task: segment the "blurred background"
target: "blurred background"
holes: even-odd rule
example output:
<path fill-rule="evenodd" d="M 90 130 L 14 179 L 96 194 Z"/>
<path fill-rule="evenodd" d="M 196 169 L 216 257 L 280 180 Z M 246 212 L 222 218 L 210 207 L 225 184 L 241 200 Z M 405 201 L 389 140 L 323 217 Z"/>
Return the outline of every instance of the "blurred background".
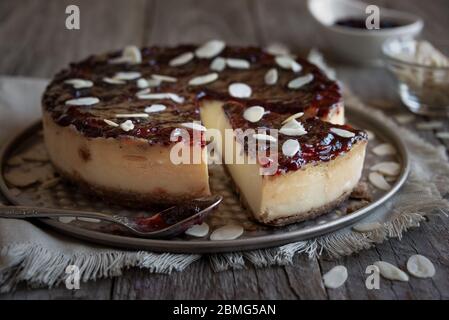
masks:
<path fill-rule="evenodd" d="M 121 48 L 129 43 L 141 46 L 154 44 L 163 45 L 172 45 L 189 42 L 200 43 L 211 38 L 220 38 L 231 44 L 265 46 L 276 41 L 285 44 L 294 50 L 305 52 L 312 47 L 326 47 L 326 40 L 317 30 L 318 26 L 307 10 L 307 2 L 303 0 L 109 0 L 90 1 L 86 0 L 0 0 L 0 74 L 34 76 L 47 78 L 72 61 L 80 59 L 90 54 Z M 400 9 L 421 16 L 426 24 L 422 35 L 430 41 L 447 39 L 449 3 L 447 0 L 431 0 L 427 1 L 411 0 L 372 0 L 367 2 L 384 7 Z M 80 8 L 81 18 L 80 30 L 67 30 L 65 26 L 66 6 L 74 4 Z"/>

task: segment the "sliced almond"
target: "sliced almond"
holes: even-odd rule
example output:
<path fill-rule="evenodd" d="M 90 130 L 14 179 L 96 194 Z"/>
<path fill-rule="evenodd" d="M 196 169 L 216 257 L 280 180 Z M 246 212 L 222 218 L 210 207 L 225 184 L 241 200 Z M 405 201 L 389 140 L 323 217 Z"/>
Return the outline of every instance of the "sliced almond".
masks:
<path fill-rule="evenodd" d="M 210 67 L 210 69 L 214 71 L 220 72 L 224 70 L 226 66 L 226 59 L 225 59 L 221 57 L 217 57 L 211 62 Z"/>
<path fill-rule="evenodd" d="M 308 84 L 313 81 L 314 77 L 312 74 L 307 74 L 307 75 L 299 77 L 296 78 L 290 81 L 287 86 L 290 89 L 295 90 L 300 88 Z"/>
<path fill-rule="evenodd" d="M 387 191 L 391 189 L 391 185 L 385 180 L 384 176 L 380 174 L 377 172 L 371 172 L 368 177 L 371 184 L 377 188 L 381 190 L 383 190 Z"/>
<path fill-rule="evenodd" d="M 237 98 L 247 98 L 251 96 L 252 95 L 252 91 L 251 87 L 244 83 L 234 83 L 230 85 L 229 86 L 228 90 L 230 95 Z"/>
<path fill-rule="evenodd" d="M 130 131 L 134 129 L 134 123 L 130 120 L 126 120 L 126 121 L 120 124 L 120 128 L 124 131 L 126 132 Z"/>
<path fill-rule="evenodd" d="M 335 134 L 341 137 L 347 138 L 351 138 L 355 136 L 355 133 L 354 133 L 350 131 L 338 128 L 331 128 L 330 131 Z"/>
<path fill-rule="evenodd" d="M 243 114 L 243 118 L 248 121 L 253 123 L 257 122 L 261 120 L 265 113 L 265 109 L 263 107 L 259 106 L 253 106 L 246 109 Z"/>
<path fill-rule="evenodd" d="M 287 46 L 281 43 L 271 43 L 263 50 L 268 53 L 276 56 L 279 55 L 289 55 L 290 53 L 290 51 Z"/>
<path fill-rule="evenodd" d="M 220 40 L 210 40 L 195 50 L 195 55 L 199 58 L 207 58 L 205 59 L 211 58 L 221 53 L 225 47 L 226 46 L 225 42 L 224 42 Z"/>
<path fill-rule="evenodd" d="M 100 102 L 100 101 L 98 98 L 94 97 L 82 97 L 84 98 L 80 98 L 68 100 L 64 103 L 67 105 L 78 106 L 88 106 L 96 104 Z"/>
<path fill-rule="evenodd" d="M 154 104 L 150 106 L 145 108 L 144 111 L 147 113 L 153 113 L 160 112 L 166 110 L 167 107 L 165 105 L 161 104 Z"/>
<path fill-rule="evenodd" d="M 229 240 L 237 239 L 238 238 L 243 234 L 244 230 L 242 226 L 238 225 L 226 225 L 224 226 L 219 228 L 213 231 L 211 235 L 210 234 L 210 239 L 214 241 Z"/>
<path fill-rule="evenodd" d="M 432 262 L 426 257 L 422 255 L 416 254 L 417 255 L 413 255 L 408 259 L 407 264 L 407 269 L 409 273 L 416 277 L 421 278 L 430 278 L 434 276 L 436 272 L 435 268 Z"/>
<path fill-rule="evenodd" d="M 203 222 L 203 223 L 199 225 L 195 225 L 191 227 L 185 231 L 185 234 L 195 237 L 205 237 L 209 232 L 209 226 L 207 223 Z"/>
<path fill-rule="evenodd" d="M 295 72 L 299 72 L 302 70 L 302 66 L 298 63 L 291 57 L 286 55 L 281 55 L 283 56 L 276 56 L 275 59 L 276 62 L 281 68 L 294 71 Z"/>
<path fill-rule="evenodd" d="M 60 176 L 55 178 L 51 179 L 44 182 L 40 185 L 40 188 L 45 189 L 50 189 L 57 185 L 61 180 Z"/>
<path fill-rule="evenodd" d="M 391 280 L 396 280 L 406 282 L 410 279 L 409 278 L 407 274 L 395 266 L 387 262 L 382 261 L 378 261 L 373 264 L 378 267 L 381 275 L 385 278 Z"/>
<path fill-rule="evenodd" d="M 382 224 L 378 222 L 361 222 L 363 223 L 358 223 L 353 226 L 352 229 L 355 231 L 362 233 L 366 232 L 370 232 L 382 228 Z"/>
<path fill-rule="evenodd" d="M 437 138 L 445 140 L 449 139 L 449 131 L 445 132 L 437 132 L 436 135 Z"/>
<path fill-rule="evenodd" d="M 177 82 L 177 78 L 171 76 L 156 74 L 152 74 L 152 78 L 161 82 Z"/>
<path fill-rule="evenodd" d="M 7 182 L 17 187 L 26 187 L 31 185 L 39 181 L 37 176 L 32 175 L 28 172 L 18 168 L 19 169 L 13 169 L 7 172 L 4 176 Z"/>
<path fill-rule="evenodd" d="M 300 112 L 296 113 L 290 116 L 283 121 L 282 124 L 286 124 L 286 123 L 291 121 L 292 120 L 296 120 L 298 118 L 302 117 L 304 114 L 304 112 Z"/>
<path fill-rule="evenodd" d="M 117 79 L 116 78 L 104 77 L 103 80 L 103 82 L 105 82 L 109 84 L 120 85 L 127 83 L 123 80 Z"/>
<path fill-rule="evenodd" d="M 282 134 L 290 136 L 299 136 L 307 134 L 307 132 L 302 124 L 294 119 L 292 119 L 283 125 L 279 131 Z"/>
<path fill-rule="evenodd" d="M 45 162 L 49 160 L 49 156 L 46 149 L 44 145 L 40 144 L 37 144 L 32 147 L 24 152 L 20 154 L 20 155 L 23 160 L 32 161 Z"/>
<path fill-rule="evenodd" d="M 139 48 L 135 46 L 128 46 L 123 49 L 122 54 L 122 55 L 116 58 L 109 60 L 109 63 L 116 64 L 126 63 L 133 64 L 138 64 L 142 62 L 142 57 L 141 52 Z"/>
<path fill-rule="evenodd" d="M 120 125 L 115 122 L 107 119 L 103 119 L 104 122 L 109 125 L 113 127 L 117 127 Z"/>
<path fill-rule="evenodd" d="M 113 78 L 115 79 L 122 80 L 133 80 L 137 79 L 141 77 L 141 73 L 139 72 L 130 71 L 128 72 L 117 72 L 114 76 Z"/>
<path fill-rule="evenodd" d="M 117 114 L 116 113 L 115 118 L 147 118 L 150 116 L 146 113 L 130 113 L 128 114 Z"/>
<path fill-rule="evenodd" d="M 297 140 L 289 139 L 284 142 L 282 146 L 282 151 L 284 155 L 288 157 L 292 157 L 298 153 L 300 149 L 300 145 L 298 141 Z"/>
<path fill-rule="evenodd" d="M 75 89 L 79 89 L 92 87 L 93 86 L 93 82 L 89 80 L 79 79 L 67 79 L 69 80 L 65 80 L 64 83 L 72 85 Z"/>
<path fill-rule="evenodd" d="M 59 217 L 58 220 L 59 222 L 64 223 L 66 224 L 71 223 L 71 222 L 76 220 L 76 217 Z"/>
<path fill-rule="evenodd" d="M 193 60 L 194 56 L 193 52 L 188 52 L 181 54 L 171 60 L 170 59 L 169 65 L 173 67 L 177 67 L 186 64 L 192 60 Z"/>
<path fill-rule="evenodd" d="M 277 139 L 270 135 L 265 134 L 261 133 L 257 133 L 259 134 L 253 134 L 252 137 L 257 140 L 264 141 L 276 142 L 277 140 Z"/>
<path fill-rule="evenodd" d="M 139 96 L 137 97 L 148 94 L 152 91 L 151 90 L 150 88 L 145 88 L 141 90 L 136 93 L 136 96 Z"/>
<path fill-rule="evenodd" d="M 161 100 L 168 99 L 173 101 L 177 103 L 182 103 L 184 102 L 184 98 L 179 96 L 179 95 L 172 93 L 149 93 L 147 94 L 137 94 L 137 97 L 142 100 L 153 100 L 151 99 L 157 100 Z"/>
<path fill-rule="evenodd" d="M 137 87 L 141 89 L 148 88 L 149 86 L 148 80 L 143 78 L 139 78 L 137 81 Z"/>
<path fill-rule="evenodd" d="M 343 285 L 346 281 L 348 277 L 348 273 L 346 267 L 345 267 L 341 265 L 334 267 L 325 274 L 323 276 L 323 281 L 326 288 L 334 289 L 339 287 Z"/>
<path fill-rule="evenodd" d="M 391 144 L 387 143 L 383 143 L 373 148 L 372 151 L 375 154 L 379 156 L 383 156 L 392 155 L 396 154 L 396 149 Z"/>
<path fill-rule="evenodd" d="M 77 220 L 85 222 L 94 223 L 99 223 L 102 221 L 99 219 L 92 218 L 82 217 L 77 217 Z"/>
<path fill-rule="evenodd" d="M 444 126 L 442 121 L 430 121 L 428 122 L 422 122 L 417 124 L 416 127 L 419 130 L 431 130 L 438 129 Z"/>
<path fill-rule="evenodd" d="M 227 66 L 231 68 L 238 69 L 249 69 L 250 67 L 250 62 L 246 60 L 243 59 L 227 58 L 226 61 Z"/>
<path fill-rule="evenodd" d="M 192 129 L 192 130 L 203 131 L 207 131 L 207 129 L 202 125 L 196 122 L 190 122 L 186 123 L 182 123 L 181 126 Z"/>
<path fill-rule="evenodd" d="M 278 72 L 276 68 L 272 68 L 268 70 L 264 77 L 265 84 L 269 85 L 273 85 L 277 83 L 278 79 Z"/>
<path fill-rule="evenodd" d="M 209 74 L 203 75 L 195 77 L 189 80 L 188 84 L 192 86 L 195 86 L 207 84 L 213 82 L 218 79 L 218 73 L 211 73 Z"/>
<path fill-rule="evenodd" d="M 389 161 L 387 162 L 382 162 L 372 166 L 370 169 L 372 171 L 376 171 L 384 175 L 392 176 L 396 176 L 400 173 L 401 167 L 399 163 L 393 161 Z"/>

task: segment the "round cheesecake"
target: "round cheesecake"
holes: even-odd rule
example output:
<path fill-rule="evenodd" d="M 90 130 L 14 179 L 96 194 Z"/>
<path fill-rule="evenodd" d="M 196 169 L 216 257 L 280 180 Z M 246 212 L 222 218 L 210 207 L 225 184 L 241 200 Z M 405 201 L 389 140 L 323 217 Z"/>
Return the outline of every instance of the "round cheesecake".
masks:
<path fill-rule="evenodd" d="M 344 108 L 339 86 L 315 66 L 304 60 L 287 55 L 273 55 L 258 48 L 226 46 L 223 42 L 215 40 L 200 46 L 183 45 L 171 48 L 152 47 L 144 48 L 128 47 L 123 50 L 89 57 L 59 72 L 45 90 L 42 101 L 44 137 L 51 160 L 61 175 L 99 196 L 124 205 L 143 207 L 154 204 L 172 204 L 209 195 L 208 158 L 208 131 L 220 132 L 224 140 L 219 152 L 223 159 L 232 152 L 235 161 L 225 164 L 244 202 L 260 222 L 277 225 L 303 220 L 327 211 L 347 197 L 360 178 L 367 138 L 365 133 L 344 124 Z M 173 161 L 173 148 L 179 144 L 178 130 L 182 130 L 192 137 L 187 147 L 195 161 L 179 163 Z M 250 145 L 238 133 L 249 129 L 256 131 L 255 140 L 269 142 L 265 149 L 271 155 L 263 159 L 252 154 Z M 262 173 L 267 167 L 274 168 L 269 174 Z M 270 135 L 270 130 L 277 130 L 276 137 Z M 226 135 L 226 130 L 232 130 L 233 136 Z"/>

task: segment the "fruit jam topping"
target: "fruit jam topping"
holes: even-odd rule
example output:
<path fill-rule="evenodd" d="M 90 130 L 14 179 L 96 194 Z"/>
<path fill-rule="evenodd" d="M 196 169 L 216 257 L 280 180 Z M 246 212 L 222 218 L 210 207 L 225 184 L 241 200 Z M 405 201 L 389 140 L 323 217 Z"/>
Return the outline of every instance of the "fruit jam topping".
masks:
<path fill-rule="evenodd" d="M 218 99 L 229 102 L 238 101 L 248 107 L 255 104 L 275 106 L 296 112 L 303 111 L 321 117 L 325 116 L 337 106 L 342 100 L 339 87 L 335 82 L 330 80 L 315 66 L 302 59 L 295 59 L 303 67 L 300 72 L 284 69 L 277 64 L 274 56 L 254 47 L 227 47 L 218 55 L 223 58 L 246 60 L 249 64 L 249 68 L 243 69 L 233 66 L 231 62 L 221 71 L 215 71 L 210 68 L 214 58 L 206 59 L 195 58 L 184 64 L 170 67 L 170 61 L 184 53 L 195 52 L 197 47 L 188 45 L 169 48 L 150 47 L 141 49 L 142 62 L 137 64 L 110 62 L 121 56 L 121 51 L 101 55 L 91 56 L 80 62 L 71 64 L 69 68 L 58 73 L 47 88 L 43 96 L 43 106 L 60 126 L 74 125 L 80 132 L 89 137 L 136 137 L 146 139 L 149 144 L 170 144 L 170 132 L 182 123 L 200 121 L 199 106 L 198 101 L 202 99 Z M 250 98 L 242 99 L 232 97 L 228 90 L 229 85 L 236 82 L 244 83 L 251 87 L 252 92 Z M 140 77 L 151 83 L 146 93 L 151 94 L 172 93 L 184 100 L 176 101 L 167 95 L 152 99 L 139 98 L 143 87 L 139 87 Z M 293 90 L 288 88 L 287 83 L 296 77 L 311 73 L 315 79 L 300 89 Z M 165 110 L 149 113 L 149 117 L 117 118 L 116 114 L 139 114 L 144 113 L 145 108 L 155 104 L 164 105 Z M 191 79 L 216 72 L 219 78 L 206 84 L 188 85 Z M 85 97 L 99 98 L 99 102 L 89 105 L 67 105 L 67 101 Z M 267 85 L 263 79 L 270 68 L 278 68 L 278 79 L 275 85 Z M 130 119 L 135 127 L 126 132 L 120 127 L 109 125 L 104 118 L 118 124 Z M 78 79 L 91 81 L 93 85 L 89 87 L 78 88 L 64 81 Z M 135 75 L 134 80 L 123 79 L 123 72 L 125 77 Z M 158 78 L 158 75 L 169 76 L 173 79 Z M 111 84 L 110 79 L 116 80 Z"/>

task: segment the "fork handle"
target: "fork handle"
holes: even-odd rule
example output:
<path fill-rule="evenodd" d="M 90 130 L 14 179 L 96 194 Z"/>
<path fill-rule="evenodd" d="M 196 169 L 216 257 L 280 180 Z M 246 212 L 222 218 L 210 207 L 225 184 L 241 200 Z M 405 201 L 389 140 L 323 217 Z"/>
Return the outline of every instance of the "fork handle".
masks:
<path fill-rule="evenodd" d="M 114 222 L 114 221 L 110 216 L 100 213 L 75 210 L 59 209 L 37 207 L 17 206 L 0 206 L 0 218 L 12 218 L 16 219 L 31 218 L 41 218 L 64 217 L 79 217 L 99 219 Z"/>

